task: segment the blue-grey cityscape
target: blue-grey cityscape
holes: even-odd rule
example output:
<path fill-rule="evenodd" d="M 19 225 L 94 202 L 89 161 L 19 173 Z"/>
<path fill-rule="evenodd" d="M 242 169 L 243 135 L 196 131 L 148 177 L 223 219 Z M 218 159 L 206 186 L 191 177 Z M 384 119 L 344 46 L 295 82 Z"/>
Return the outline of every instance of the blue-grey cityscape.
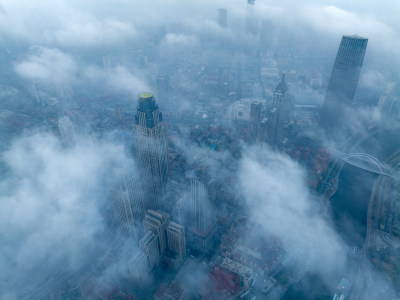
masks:
<path fill-rule="evenodd" d="M 325 0 L 212 0 L 177 1 L 173 0 L 60 0 L 46 1 L 0 0 L 0 300 L 157 300 L 292 299 L 373 300 L 400 299 L 400 29 L 400 1 Z"/>

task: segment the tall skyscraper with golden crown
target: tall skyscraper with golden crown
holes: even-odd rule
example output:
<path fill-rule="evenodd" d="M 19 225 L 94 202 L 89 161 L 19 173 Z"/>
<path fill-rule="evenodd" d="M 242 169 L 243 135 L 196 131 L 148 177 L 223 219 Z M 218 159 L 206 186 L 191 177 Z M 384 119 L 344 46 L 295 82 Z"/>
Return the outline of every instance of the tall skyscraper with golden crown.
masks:
<path fill-rule="evenodd" d="M 162 116 L 154 97 L 151 93 L 144 93 L 140 95 L 135 118 L 134 131 L 134 149 L 139 168 L 147 178 L 144 178 L 145 182 L 146 201 L 145 206 L 148 209 L 159 209 L 159 200 L 163 193 L 164 188 L 167 181 L 168 173 L 168 149 L 166 131 Z"/>

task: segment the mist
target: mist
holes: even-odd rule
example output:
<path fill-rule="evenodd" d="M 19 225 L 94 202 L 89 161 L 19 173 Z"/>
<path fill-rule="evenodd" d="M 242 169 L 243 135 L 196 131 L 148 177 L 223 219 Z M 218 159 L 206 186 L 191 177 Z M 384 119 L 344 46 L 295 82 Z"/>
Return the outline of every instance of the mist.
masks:
<path fill-rule="evenodd" d="M 263 0 L 247 1 L 102 0 L 4 1 L 0 3 L 0 283 L 0 299 L 118 299 L 167 299 L 169 293 L 179 293 L 179 299 L 231 299 L 242 296 L 246 299 L 326 299 L 342 295 L 350 299 L 393 299 L 399 296 L 398 272 L 398 155 L 399 99 L 400 5 L 394 0 L 377 3 L 370 1 L 281 1 L 277 3 Z M 343 36 L 353 39 L 368 39 L 359 67 L 340 67 Z M 343 90 L 354 78 L 354 93 L 349 97 L 336 91 L 335 99 L 329 98 L 336 72 L 348 68 L 356 75 L 341 75 Z"/>

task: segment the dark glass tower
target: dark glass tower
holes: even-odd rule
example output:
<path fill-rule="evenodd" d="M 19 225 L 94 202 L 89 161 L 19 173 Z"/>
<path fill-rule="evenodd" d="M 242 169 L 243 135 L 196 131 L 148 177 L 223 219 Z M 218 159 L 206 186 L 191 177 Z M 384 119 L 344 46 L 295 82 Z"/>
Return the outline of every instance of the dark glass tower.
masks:
<path fill-rule="evenodd" d="M 360 37 L 355 35 L 356 36 L 343 36 L 341 42 L 333 68 L 326 95 L 321 118 L 321 124 L 326 128 L 338 127 L 343 122 L 343 118 L 345 118 L 346 106 L 351 105 L 354 97 L 359 79 L 360 73 L 363 63 L 368 41 L 367 38 Z"/>
<path fill-rule="evenodd" d="M 139 167 L 146 181 L 146 191 L 148 194 L 148 198 L 146 202 L 146 208 L 151 209 L 158 209 L 159 205 L 158 201 L 162 194 L 168 175 L 168 152 L 166 132 L 161 113 L 155 101 L 155 99 L 151 93 L 143 93 L 140 96 L 135 118 L 134 131 L 134 149 Z"/>

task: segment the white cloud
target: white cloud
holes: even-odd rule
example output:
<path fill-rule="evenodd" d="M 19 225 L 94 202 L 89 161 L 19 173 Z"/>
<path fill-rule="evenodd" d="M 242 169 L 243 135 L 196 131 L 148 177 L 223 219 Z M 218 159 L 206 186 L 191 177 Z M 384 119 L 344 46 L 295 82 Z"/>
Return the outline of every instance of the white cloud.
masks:
<path fill-rule="evenodd" d="M 345 250 L 342 240 L 332 227 L 327 216 L 320 214 L 320 207 L 316 200 L 311 198 L 305 183 L 305 172 L 298 164 L 286 156 L 261 147 L 254 147 L 247 150 L 245 156 L 240 163 L 239 174 L 240 185 L 248 207 L 250 219 L 259 225 L 260 231 L 277 236 L 282 242 L 286 252 L 290 255 L 304 255 L 304 264 L 311 263 L 311 270 L 325 276 L 333 274 L 337 271 L 342 271 L 345 264 Z M 343 258 L 338 261 L 338 257 Z"/>
<path fill-rule="evenodd" d="M 0 234 L 2 241 L 0 248 L 0 263 L 2 287 L 0 298 L 4 299 L 4 293 L 16 293 L 21 298 L 20 292 L 26 288 L 32 293 L 36 293 L 34 282 L 40 280 L 38 287 L 45 289 L 47 284 L 69 272 L 77 272 L 94 258 L 93 254 L 101 251 L 107 239 L 103 217 L 99 209 L 106 204 L 105 189 L 103 181 L 107 163 L 115 163 L 119 166 L 129 163 L 121 146 L 100 142 L 90 138 L 79 139 L 77 145 L 73 149 L 63 150 L 57 138 L 47 133 L 39 133 L 29 136 L 21 137 L 14 141 L 9 150 L 2 154 L 1 159 L 10 168 L 6 179 L 0 182 L 2 193 L 0 197 Z M 51 274 L 59 274 L 47 282 Z"/>
<path fill-rule="evenodd" d="M 78 70 L 78 65 L 72 57 L 58 49 L 39 47 L 32 47 L 31 52 L 24 60 L 16 64 L 15 69 L 17 73 L 21 76 L 34 81 L 39 81 L 43 83 L 52 84 L 69 82 L 74 81 Z"/>

